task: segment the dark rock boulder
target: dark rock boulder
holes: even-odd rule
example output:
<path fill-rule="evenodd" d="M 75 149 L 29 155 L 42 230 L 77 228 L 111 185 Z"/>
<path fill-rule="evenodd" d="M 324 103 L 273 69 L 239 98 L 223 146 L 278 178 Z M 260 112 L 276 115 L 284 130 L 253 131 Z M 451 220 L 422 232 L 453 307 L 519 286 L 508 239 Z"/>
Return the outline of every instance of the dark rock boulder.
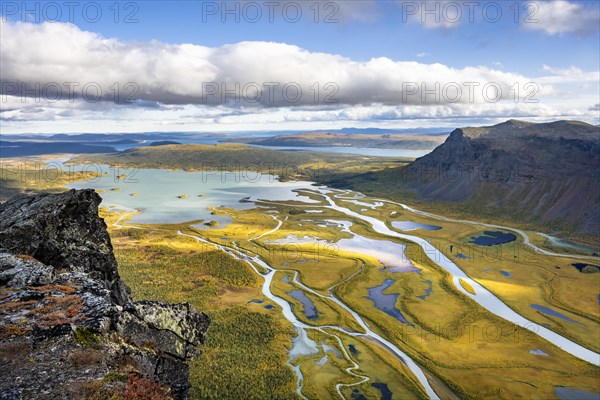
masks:
<path fill-rule="evenodd" d="M 119 278 L 110 240 L 104 222 L 96 213 L 100 198 L 92 191 L 68 191 L 59 195 L 43 195 L 15 198 L 0 206 L 0 340 L 0 399 L 146 398 L 161 399 L 187 399 L 190 385 L 188 361 L 199 354 L 198 346 L 202 343 L 209 324 L 208 316 L 195 310 L 187 303 L 175 304 L 147 301 L 131 302 L 128 288 Z"/>
<path fill-rule="evenodd" d="M 52 266 L 58 270 L 85 272 L 95 279 L 103 281 L 111 291 L 114 300 L 119 304 L 124 304 L 131 300 L 129 288 L 120 280 L 111 242 L 104 222 L 98 215 L 98 207 L 102 199 L 93 189 L 75 191 L 71 190 L 60 194 L 43 194 L 32 196 L 17 196 L 0 205 L 0 250 L 31 256 L 43 263 Z"/>

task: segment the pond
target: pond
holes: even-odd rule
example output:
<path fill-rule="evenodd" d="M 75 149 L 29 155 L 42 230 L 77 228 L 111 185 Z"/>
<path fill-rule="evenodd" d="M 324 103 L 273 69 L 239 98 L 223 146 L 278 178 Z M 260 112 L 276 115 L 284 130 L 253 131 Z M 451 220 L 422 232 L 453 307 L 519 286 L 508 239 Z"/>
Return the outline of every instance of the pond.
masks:
<path fill-rule="evenodd" d="M 569 322 L 579 325 L 584 325 L 558 312 L 547 307 L 535 304 L 531 304 L 531 308 L 532 308 L 543 313 L 563 320 Z"/>
<path fill-rule="evenodd" d="M 399 309 L 397 309 L 395 305 L 399 294 L 396 293 L 392 294 L 384 294 L 383 292 L 389 288 L 395 281 L 391 279 L 386 279 L 382 285 L 374 287 L 368 289 L 369 295 L 367 298 L 374 302 L 376 308 L 395 318 L 396 319 L 401 322 L 412 326 L 412 324 L 407 321 Z"/>
<path fill-rule="evenodd" d="M 529 351 L 530 354 L 543 356 L 547 356 L 549 355 L 542 350 L 538 349 L 533 349 Z"/>
<path fill-rule="evenodd" d="M 500 231 L 484 231 L 482 235 L 475 238 L 472 238 L 470 242 L 479 245 L 484 246 L 488 246 L 499 245 L 511 242 L 516 240 L 516 236 L 513 234 Z"/>
<path fill-rule="evenodd" d="M 410 231 L 420 229 L 431 231 L 443 229 L 440 226 L 424 224 L 412 221 L 392 221 L 391 225 L 395 228 L 404 231 Z"/>
<path fill-rule="evenodd" d="M 301 329 L 295 325 L 295 329 L 298 335 L 292 339 L 292 348 L 287 352 L 292 360 L 297 357 L 303 355 L 307 356 L 319 353 L 319 349 L 317 343 L 310 339 L 305 329 Z"/>
<path fill-rule="evenodd" d="M 303 305 L 302 313 L 310 320 L 313 320 L 318 318 L 317 308 L 309 297 L 307 297 L 303 290 L 295 289 L 289 292 L 285 292 Z"/>
<path fill-rule="evenodd" d="M 548 241 L 551 246 L 571 249 L 584 252 L 588 252 L 593 253 L 599 250 L 591 247 L 581 245 L 562 239 L 557 238 L 546 234 L 540 233 L 540 235 L 545 237 Z"/>
<path fill-rule="evenodd" d="M 371 386 L 377 389 L 381 392 L 381 395 L 380 399 L 383 400 L 391 400 L 392 398 L 392 393 L 389 389 L 387 384 L 379 382 L 375 382 L 371 384 Z"/>
<path fill-rule="evenodd" d="M 596 400 L 600 399 L 600 393 L 596 392 L 596 393 L 564 387 L 555 387 L 554 391 L 556 396 L 561 400 Z"/>
<path fill-rule="evenodd" d="M 425 290 L 425 294 L 420 296 L 417 296 L 419 299 L 424 300 L 428 297 L 429 297 L 432 291 L 432 283 L 430 280 L 426 280 L 424 281 L 428 286 Z"/>
<path fill-rule="evenodd" d="M 351 239 L 345 238 L 339 240 L 336 244 L 340 250 L 367 255 L 376 258 L 389 272 L 419 272 L 420 270 L 414 266 L 405 254 L 406 246 L 391 241 L 371 239 L 355 234 Z"/>
<path fill-rule="evenodd" d="M 294 234 L 290 234 L 285 237 L 274 240 L 267 240 L 263 243 L 268 244 L 319 244 L 326 245 L 330 243 L 325 240 L 319 239 L 315 237 L 311 236 L 307 236 L 299 237 Z"/>
<path fill-rule="evenodd" d="M 600 266 L 584 263 L 573 263 L 572 266 L 576 268 L 579 272 L 586 273 L 592 273 L 599 272 L 600 270 Z"/>

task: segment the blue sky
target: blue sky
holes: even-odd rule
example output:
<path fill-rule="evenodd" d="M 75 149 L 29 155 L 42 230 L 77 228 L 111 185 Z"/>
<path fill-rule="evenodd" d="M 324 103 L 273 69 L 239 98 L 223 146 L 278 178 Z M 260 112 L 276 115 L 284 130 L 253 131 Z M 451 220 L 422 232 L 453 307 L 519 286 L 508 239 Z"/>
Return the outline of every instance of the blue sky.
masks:
<path fill-rule="evenodd" d="M 395 127 L 480 125 L 514 117 L 536 120 L 575 118 L 598 124 L 600 53 L 600 2 L 558 0 L 531 2 L 496 1 L 466 2 L 440 1 L 324 1 L 226 2 L 161 1 L 77 3 L 70 18 L 67 2 L 2 2 L 2 60 L 3 101 L 0 116 L 4 132 L 59 131 L 125 131 L 162 130 L 156 123 L 166 124 L 165 130 L 243 130 L 324 129 L 328 127 L 363 126 Z M 339 83 L 339 104 L 281 103 L 255 105 L 206 102 L 198 93 L 200 72 L 207 72 L 219 82 L 246 84 L 246 75 L 284 84 L 298 81 L 305 95 L 310 92 L 310 79 Z M 99 82 L 107 93 L 110 82 L 100 82 L 108 75 L 121 85 L 133 81 L 128 72 L 140 68 L 139 76 L 152 67 L 152 73 L 136 81 L 135 101 L 122 105 L 103 98 L 97 102 L 74 99 L 44 103 L 45 97 L 33 102 L 11 84 L 47 84 L 51 82 Z M 485 86 L 486 79 L 503 87 L 505 96 L 497 103 L 481 102 L 407 101 L 401 94 L 405 81 L 423 84 L 476 81 Z M 521 97 L 528 81 L 540 86 L 534 105 L 506 96 L 507 88 L 518 84 Z M 96 71 L 84 61 L 100 51 L 110 52 L 103 57 L 126 61 L 109 63 Z M 287 68 L 303 76 L 269 74 L 269 69 Z M 157 65 L 169 64 L 177 53 L 173 71 L 155 71 Z M 47 22 L 56 19 L 56 4 L 61 10 L 60 22 Z M 322 59 L 321 54 L 337 58 L 334 63 Z M 319 71 L 334 65 L 320 80 Z M 29 71 L 18 69 L 19 63 L 28 63 Z M 96 19 L 96 4 L 100 4 L 102 15 Z M 109 51 L 101 42 L 112 39 Z M 165 51 L 168 62 L 155 55 Z M 269 20 L 269 7 L 273 7 L 273 21 Z M 65 39 L 65 33 L 82 39 Z M 72 77 L 63 72 L 72 69 Z M 269 46 L 272 41 L 283 46 Z M 233 12 L 224 13 L 224 6 Z"/>
<path fill-rule="evenodd" d="M 139 9 L 125 8 L 126 2 L 122 3 L 121 18 L 131 14 L 137 23 L 116 23 L 110 18 L 103 18 L 97 23 L 87 23 L 81 16 L 76 23 L 84 29 L 98 32 L 105 36 L 138 41 L 158 40 L 169 43 L 191 43 L 208 46 L 217 46 L 244 41 L 275 41 L 294 44 L 311 51 L 334 53 L 358 60 L 367 60 L 373 57 L 389 57 L 396 60 L 424 59 L 429 63 L 437 62 L 459 68 L 470 65 L 494 65 L 499 62 L 511 70 L 526 74 L 539 73 L 544 63 L 559 68 L 567 68 L 575 64 L 585 70 L 598 70 L 600 66 L 598 30 L 584 34 L 563 33 L 550 35 L 543 31 L 525 29 L 524 22 L 528 18 L 537 19 L 534 9 L 524 7 L 535 2 L 522 2 L 518 15 L 520 23 L 515 22 L 515 1 L 480 2 L 472 7 L 473 23 L 464 14 L 453 27 L 434 29 L 415 22 L 409 16 L 403 17 L 403 6 L 394 1 L 380 1 L 371 9 L 368 1 L 352 1 L 358 4 L 363 3 L 367 14 L 362 18 L 343 15 L 343 9 L 327 6 L 328 2 L 321 2 L 318 23 L 314 23 L 315 9 L 304 6 L 301 19 L 293 24 L 284 19 L 283 6 L 274 8 L 274 23 L 269 22 L 267 15 L 269 7 L 258 1 L 263 17 L 252 23 L 255 14 L 250 6 L 243 12 L 243 3 L 239 3 L 238 23 L 235 15 L 225 14 L 222 2 L 166 1 L 139 2 Z M 587 11 L 598 13 L 598 2 L 579 2 Z M 502 16 L 496 23 L 493 6 L 483 7 L 490 3 L 502 6 Z M 446 13 L 439 7 L 440 22 L 453 19 L 449 7 Z M 426 21 L 434 22 L 435 14 L 425 15 Z M 419 16 L 423 13 L 421 1 L 417 1 Z M 213 15 L 210 4 L 215 4 L 218 9 Z M 288 11 L 292 19 L 294 8 L 290 7 Z M 460 8 L 465 13 L 470 10 L 465 6 Z M 323 22 L 329 15 L 331 22 Z M 104 10 L 108 15 L 113 10 Z"/>

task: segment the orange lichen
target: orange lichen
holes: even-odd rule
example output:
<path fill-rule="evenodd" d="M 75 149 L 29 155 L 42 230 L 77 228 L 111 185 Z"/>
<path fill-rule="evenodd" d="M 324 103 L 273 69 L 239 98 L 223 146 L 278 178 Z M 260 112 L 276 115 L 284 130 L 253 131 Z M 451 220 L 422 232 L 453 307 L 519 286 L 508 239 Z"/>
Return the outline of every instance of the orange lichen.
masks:
<path fill-rule="evenodd" d="M 168 390 L 155 381 L 132 374 L 128 376 L 128 381 L 122 396 L 128 400 L 167 400 L 172 398 L 168 394 Z"/>
<path fill-rule="evenodd" d="M 43 286 L 29 287 L 28 286 L 29 289 L 40 292 L 56 292 L 68 294 L 72 293 L 76 290 L 73 287 L 64 285 L 41 285 Z"/>

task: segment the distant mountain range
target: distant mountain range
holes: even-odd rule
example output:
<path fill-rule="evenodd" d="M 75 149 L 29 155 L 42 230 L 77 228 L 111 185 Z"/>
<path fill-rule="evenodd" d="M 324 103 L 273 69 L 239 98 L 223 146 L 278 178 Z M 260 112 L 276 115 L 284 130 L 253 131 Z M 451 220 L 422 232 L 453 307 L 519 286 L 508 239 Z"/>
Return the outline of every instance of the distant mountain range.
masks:
<path fill-rule="evenodd" d="M 180 132 L 182 133 L 168 132 L 128 133 L 106 134 L 93 133 L 71 134 L 42 134 L 2 135 L 0 142 L 0 157 L 4 158 L 64 153 L 83 154 L 113 152 L 133 147 L 139 147 L 151 145 L 185 143 L 189 144 L 240 143 L 255 144 L 269 146 L 326 147 L 359 147 L 431 150 L 441 143 L 447 134 L 435 129 L 435 134 L 426 133 L 424 129 L 410 130 L 395 130 L 371 128 L 345 128 L 341 130 L 308 132 L 303 131 L 236 133 Z"/>
<path fill-rule="evenodd" d="M 445 142 L 430 153 L 407 166 L 366 174 L 342 177 L 329 183 L 402 199 L 410 198 L 423 203 L 434 202 L 441 208 L 445 203 L 454 210 L 486 218 L 528 223 L 534 226 L 586 235 L 600 235 L 600 128 L 576 120 L 537 124 L 514 120 L 510 120 L 495 126 L 457 129 L 452 132 Z"/>

